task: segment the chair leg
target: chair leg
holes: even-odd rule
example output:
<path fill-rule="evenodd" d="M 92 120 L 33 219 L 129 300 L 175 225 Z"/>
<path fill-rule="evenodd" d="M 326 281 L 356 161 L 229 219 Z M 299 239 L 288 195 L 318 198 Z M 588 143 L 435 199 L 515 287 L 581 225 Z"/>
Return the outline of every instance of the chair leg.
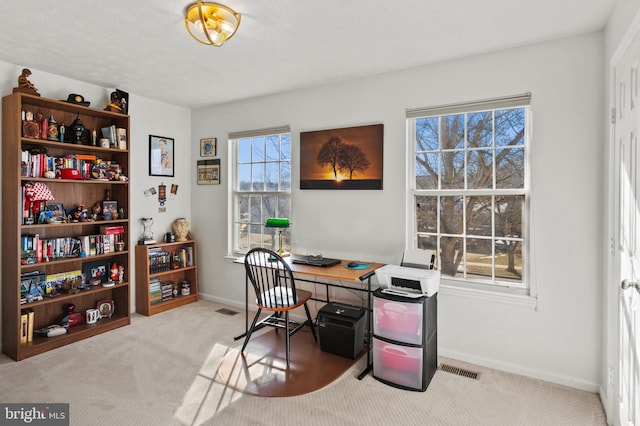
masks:
<path fill-rule="evenodd" d="M 286 363 L 287 367 L 289 367 L 290 361 L 290 342 L 289 321 L 289 311 L 285 311 L 286 334 L 285 340 L 286 342 Z"/>
<path fill-rule="evenodd" d="M 309 326 L 311 329 L 313 337 L 316 342 L 318 341 L 312 319 L 311 318 L 310 312 L 308 307 L 306 303 L 305 302 L 304 307 L 307 318 L 307 322 Z"/>
<path fill-rule="evenodd" d="M 262 309 L 260 308 L 259 308 L 255 316 L 249 329 L 247 330 L 247 334 L 244 343 L 242 347 L 241 352 L 244 352 L 252 333 L 260 315 Z"/>

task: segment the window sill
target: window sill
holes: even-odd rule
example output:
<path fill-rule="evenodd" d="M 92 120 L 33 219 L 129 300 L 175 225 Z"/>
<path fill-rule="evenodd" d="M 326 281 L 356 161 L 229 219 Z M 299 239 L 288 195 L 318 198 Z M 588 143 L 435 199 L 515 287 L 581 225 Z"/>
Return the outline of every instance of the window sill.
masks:
<path fill-rule="evenodd" d="M 516 293 L 510 289 L 504 289 L 488 290 L 465 287 L 463 282 L 447 282 L 443 279 L 438 292 L 443 295 L 449 295 L 457 297 L 464 297 L 472 299 L 506 304 L 528 308 L 535 310 L 537 309 L 537 298 L 534 296 Z"/>

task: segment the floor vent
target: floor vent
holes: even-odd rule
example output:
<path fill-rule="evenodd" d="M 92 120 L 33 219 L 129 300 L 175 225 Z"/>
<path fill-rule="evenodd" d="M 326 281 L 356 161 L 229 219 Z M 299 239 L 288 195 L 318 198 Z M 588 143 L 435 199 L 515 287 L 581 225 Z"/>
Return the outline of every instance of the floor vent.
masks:
<path fill-rule="evenodd" d="M 226 315 L 232 316 L 237 314 L 239 312 L 229 309 L 225 308 L 221 308 L 222 309 L 218 309 L 216 312 Z"/>
<path fill-rule="evenodd" d="M 440 370 L 443 371 L 461 376 L 473 379 L 478 380 L 479 373 L 442 363 L 439 367 Z"/>

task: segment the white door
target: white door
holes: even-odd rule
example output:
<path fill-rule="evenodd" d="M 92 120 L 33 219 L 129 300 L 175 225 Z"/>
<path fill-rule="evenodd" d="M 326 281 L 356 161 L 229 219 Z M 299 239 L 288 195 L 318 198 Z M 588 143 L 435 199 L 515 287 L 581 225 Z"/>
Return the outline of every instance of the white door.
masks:
<path fill-rule="evenodd" d="M 640 33 L 636 32 L 635 36 L 613 63 L 614 91 L 613 95 L 615 99 L 614 110 L 615 117 L 612 131 L 615 154 L 615 195 L 617 235 L 615 244 L 613 268 L 613 284 L 616 288 L 613 299 L 618 301 L 612 312 L 617 312 L 616 324 L 617 344 L 617 365 L 613 372 L 613 414 L 610 418 L 615 425 L 640 426 L 640 214 L 640 147 L 638 143 L 638 135 L 640 131 L 640 113 L 639 78 L 638 73 L 640 69 Z"/>

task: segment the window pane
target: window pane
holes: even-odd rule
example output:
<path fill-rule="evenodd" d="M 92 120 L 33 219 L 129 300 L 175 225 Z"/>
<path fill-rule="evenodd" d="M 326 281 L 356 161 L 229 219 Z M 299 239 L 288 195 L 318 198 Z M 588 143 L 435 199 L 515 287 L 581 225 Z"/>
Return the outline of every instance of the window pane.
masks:
<path fill-rule="evenodd" d="M 247 138 L 238 140 L 238 163 L 249 163 L 251 160 L 251 140 Z"/>
<path fill-rule="evenodd" d="M 459 272 L 463 273 L 462 254 L 463 254 L 462 247 L 462 237 L 442 237 L 441 239 L 440 262 L 442 275 L 456 276 Z"/>
<path fill-rule="evenodd" d="M 519 241 L 505 239 L 501 240 L 497 240 L 495 245 L 496 257 L 496 269 L 495 273 L 496 277 L 500 279 L 518 283 L 522 283 L 522 243 Z"/>
<path fill-rule="evenodd" d="M 470 196 L 466 197 L 467 203 L 467 216 L 466 235 L 485 236 L 492 236 L 492 206 L 491 197 L 487 196 L 479 197 Z"/>
<path fill-rule="evenodd" d="M 441 189 L 464 189 L 464 151 L 447 151 L 442 153 L 442 157 L 441 168 L 442 172 L 441 181 Z"/>
<path fill-rule="evenodd" d="M 430 117 L 428 118 L 420 118 L 416 120 L 416 152 L 432 150 L 439 150 L 438 137 L 438 129 L 439 117 Z"/>
<path fill-rule="evenodd" d="M 259 195 L 251 195 L 250 198 L 250 211 L 249 209 L 250 217 L 250 222 L 255 224 L 262 222 L 262 200 L 261 202 L 262 197 Z"/>
<path fill-rule="evenodd" d="M 247 224 L 236 224 L 237 245 L 238 250 L 249 250 L 249 236 L 248 229 L 249 229 Z"/>
<path fill-rule="evenodd" d="M 256 137 L 252 139 L 252 157 L 251 161 L 255 163 L 256 162 L 265 162 L 265 137 Z"/>
<path fill-rule="evenodd" d="M 252 191 L 264 191 L 265 185 L 264 167 L 264 163 L 260 163 L 256 164 L 252 164 Z"/>
<path fill-rule="evenodd" d="M 467 184 L 469 189 L 473 189 L 492 188 L 493 184 L 493 150 L 474 150 L 468 152 L 467 165 Z"/>
<path fill-rule="evenodd" d="M 251 191 L 251 164 L 242 164 L 237 166 L 238 172 L 238 190 L 243 191 Z"/>
<path fill-rule="evenodd" d="M 290 191 L 291 187 L 291 166 L 289 162 L 280 162 L 280 191 Z"/>
<path fill-rule="evenodd" d="M 440 198 L 440 232 L 444 234 L 462 234 L 464 229 L 463 224 L 463 206 L 464 197 L 460 196 L 444 196 Z"/>
<path fill-rule="evenodd" d="M 525 113 L 524 108 L 514 108 L 516 109 L 496 110 L 495 112 L 496 146 L 507 146 L 524 145 Z"/>
<path fill-rule="evenodd" d="M 290 210 L 290 196 L 280 195 L 277 198 L 277 204 L 278 202 L 277 211 L 277 217 L 286 218 L 290 217 L 289 216 Z"/>
<path fill-rule="evenodd" d="M 464 123 L 464 114 L 444 116 L 441 119 L 441 129 L 442 149 L 460 149 L 464 148 L 464 132 L 465 128 Z"/>
<path fill-rule="evenodd" d="M 493 117 L 491 111 L 480 112 L 467 114 L 467 144 L 468 148 L 485 147 L 493 147 Z"/>
<path fill-rule="evenodd" d="M 438 252 L 437 247 L 437 236 L 433 235 L 420 235 L 418 238 L 418 247 L 419 249 L 430 250 L 434 250 L 432 251 Z"/>
<path fill-rule="evenodd" d="M 248 226 L 249 231 L 248 240 L 249 249 L 262 246 L 262 225 L 257 224 L 253 224 Z"/>
<path fill-rule="evenodd" d="M 524 196 L 502 196 L 500 197 L 496 197 L 495 214 L 495 235 L 498 237 L 508 237 L 523 238 L 522 229 L 524 206 Z"/>
<path fill-rule="evenodd" d="M 279 163 L 265 163 L 266 186 L 265 191 L 277 191 L 279 187 L 279 182 L 280 178 L 279 171 Z"/>
<path fill-rule="evenodd" d="M 273 195 L 265 195 L 262 197 L 263 205 L 263 209 L 261 218 L 260 223 L 265 223 L 267 218 L 273 217 L 277 217 L 277 196 Z"/>
<path fill-rule="evenodd" d="M 250 196 L 246 195 L 239 195 L 237 198 L 237 210 L 236 208 L 237 214 L 236 221 L 243 222 L 245 223 L 249 221 L 250 217 L 249 211 L 250 207 Z"/>
<path fill-rule="evenodd" d="M 515 189 L 524 188 L 524 148 L 504 148 L 496 151 L 496 161 L 497 165 L 496 174 L 496 188 L 508 188 Z"/>
<path fill-rule="evenodd" d="M 493 272 L 492 239 L 484 239 L 466 238 L 466 260 L 467 276 L 487 280 L 491 280 L 493 277 Z"/>
<path fill-rule="evenodd" d="M 426 232 L 437 233 L 437 197 L 433 196 L 418 196 L 416 199 L 416 218 L 417 222 L 416 225 L 417 232 Z"/>
<path fill-rule="evenodd" d="M 438 171 L 439 153 L 424 153 L 416 155 L 416 189 L 438 189 L 438 182 L 437 177 Z"/>
<path fill-rule="evenodd" d="M 280 156 L 279 151 L 280 150 L 279 143 L 279 139 L 278 135 L 270 135 L 266 137 L 266 161 L 278 161 Z"/>
<path fill-rule="evenodd" d="M 283 134 L 281 135 L 280 136 L 280 160 L 286 161 L 290 161 L 291 155 L 291 148 L 290 135 L 288 134 Z"/>

